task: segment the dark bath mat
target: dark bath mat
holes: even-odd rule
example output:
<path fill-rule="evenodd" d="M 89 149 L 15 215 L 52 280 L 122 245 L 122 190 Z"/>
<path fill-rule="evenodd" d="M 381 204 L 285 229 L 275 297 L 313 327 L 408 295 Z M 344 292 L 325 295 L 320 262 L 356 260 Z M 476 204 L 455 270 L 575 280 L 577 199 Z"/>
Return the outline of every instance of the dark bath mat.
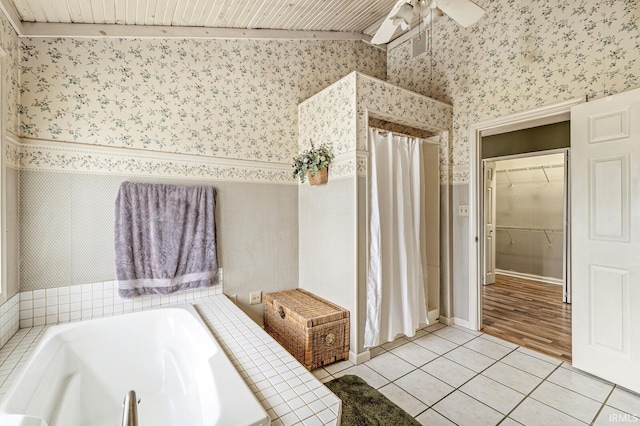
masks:
<path fill-rule="evenodd" d="M 346 375 L 325 383 L 327 387 L 342 400 L 342 409 L 341 426 L 351 426 L 420 426 L 418 422 L 406 412 L 360 378 L 354 375 Z"/>

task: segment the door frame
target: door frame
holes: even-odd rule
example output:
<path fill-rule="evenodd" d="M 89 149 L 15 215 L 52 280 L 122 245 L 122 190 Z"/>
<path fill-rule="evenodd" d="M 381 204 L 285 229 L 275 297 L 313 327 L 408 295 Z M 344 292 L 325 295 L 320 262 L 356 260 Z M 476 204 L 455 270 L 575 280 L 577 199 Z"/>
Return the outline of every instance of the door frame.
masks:
<path fill-rule="evenodd" d="M 479 154 L 481 150 L 481 136 L 486 136 L 525 129 L 570 120 L 570 112 L 572 107 L 585 102 L 587 98 L 581 97 L 546 106 L 493 119 L 480 121 L 470 125 L 469 130 L 469 202 L 470 206 L 468 243 L 469 251 L 469 291 L 468 321 L 455 318 L 455 322 L 473 330 L 480 330 L 481 322 L 480 293 L 482 268 L 481 264 L 480 235 L 482 214 L 479 214 L 481 197 L 482 165 L 482 159 Z"/>

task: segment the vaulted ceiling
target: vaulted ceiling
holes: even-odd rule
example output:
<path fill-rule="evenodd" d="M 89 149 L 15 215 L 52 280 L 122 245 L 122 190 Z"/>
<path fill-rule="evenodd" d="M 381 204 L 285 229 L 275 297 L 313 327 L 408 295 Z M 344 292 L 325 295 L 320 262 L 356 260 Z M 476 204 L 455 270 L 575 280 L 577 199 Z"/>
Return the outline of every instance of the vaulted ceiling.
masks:
<path fill-rule="evenodd" d="M 350 33 L 362 35 L 365 41 L 374 34 L 397 0 L 1 0 L 5 10 L 12 9 L 14 19 L 27 28 L 35 28 L 29 23 L 48 24 L 115 24 L 123 26 L 147 26 L 252 30 L 263 29 L 297 31 Z"/>

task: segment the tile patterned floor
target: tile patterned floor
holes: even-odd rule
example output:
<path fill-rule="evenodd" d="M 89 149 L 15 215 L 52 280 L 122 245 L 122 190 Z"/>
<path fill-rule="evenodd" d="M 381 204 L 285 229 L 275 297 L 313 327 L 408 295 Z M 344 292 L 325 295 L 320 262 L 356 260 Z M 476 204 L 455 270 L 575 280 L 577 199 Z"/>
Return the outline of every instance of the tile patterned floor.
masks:
<path fill-rule="evenodd" d="M 542 425 L 611 425 L 640 424 L 640 396 L 578 370 L 567 363 L 485 334 L 458 327 L 438 324 L 421 330 L 412 338 L 401 338 L 372 350 L 372 360 L 357 366 L 346 361 L 315 370 L 313 374 L 323 382 L 348 374 L 359 376 L 413 416 L 423 425 Z"/>

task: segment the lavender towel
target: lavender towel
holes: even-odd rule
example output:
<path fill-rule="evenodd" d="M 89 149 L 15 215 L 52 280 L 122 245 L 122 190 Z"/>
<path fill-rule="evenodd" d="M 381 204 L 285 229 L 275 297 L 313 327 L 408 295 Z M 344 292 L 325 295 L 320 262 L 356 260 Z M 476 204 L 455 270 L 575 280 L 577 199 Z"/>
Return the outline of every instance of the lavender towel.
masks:
<path fill-rule="evenodd" d="M 214 285 L 218 283 L 218 268 L 216 244 L 215 211 L 215 188 L 203 187 L 122 182 L 115 204 L 115 252 L 116 268 L 120 297 L 127 298 L 148 294 L 166 294 L 185 289 Z"/>

